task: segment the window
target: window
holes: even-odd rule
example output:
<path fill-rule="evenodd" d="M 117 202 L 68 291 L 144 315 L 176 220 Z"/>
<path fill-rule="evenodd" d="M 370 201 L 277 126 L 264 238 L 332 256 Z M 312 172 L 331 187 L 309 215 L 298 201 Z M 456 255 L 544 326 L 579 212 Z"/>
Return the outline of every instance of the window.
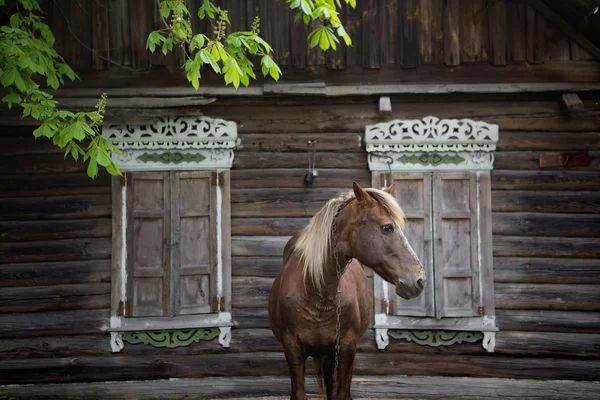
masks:
<path fill-rule="evenodd" d="M 373 183 L 377 187 L 395 183 L 394 193 L 407 217 L 405 232 L 410 243 L 427 270 L 428 282 L 424 292 L 416 299 L 404 300 L 395 295 L 394 287 L 376 276 L 374 280 L 376 337 L 379 349 L 388 345 L 388 330 L 413 331 L 430 330 L 476 332 L 483 332 L 483 344 L 487 351 L 493 351 L 496 331 L 495 319 L 491 235 L 491 203 L 490 170 L 493 164 L 493 154 L 498 137 L 498 126 L 470 120 L 440 120 L 434 117 L 428 117 L 421 120 L 396 120 L 367 127 L 365 137 Z"/>
<path fill-rule="evenodd" d="M 212 328 L 220 328 L 219 343 L 228 348 L 232 323 L 231 312 L 231 284 L 229 171 L 233 158 L 233 149 L 237 143 L 237 131 L 234 123 L 202 117 L 198 118 L 171 118 L 160 120 L 155 124 L 140 126 L 111 126 L 103 132 L 122 152 L 121 156 L 115 155 L 114 160 L 124 173 L 124 177 L 113 177 L 113 258 L 111 320 L 111 345 L 113 352 L 123 349 L 123 332 Z"/>

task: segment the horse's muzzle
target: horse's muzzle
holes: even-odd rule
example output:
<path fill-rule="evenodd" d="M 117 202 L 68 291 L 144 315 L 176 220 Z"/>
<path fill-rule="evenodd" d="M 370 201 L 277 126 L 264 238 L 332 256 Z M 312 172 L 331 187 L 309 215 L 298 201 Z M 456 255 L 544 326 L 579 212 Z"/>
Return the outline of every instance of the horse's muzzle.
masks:
<path fill-rule="evenodd" d="M 423 277 L 419 277 L 413 282 L 399 279 L 396 284 L 396 294 L 402 298 L 407 300 L 419 296 L 425 287 L 426 283 L 426 279 Z"/>

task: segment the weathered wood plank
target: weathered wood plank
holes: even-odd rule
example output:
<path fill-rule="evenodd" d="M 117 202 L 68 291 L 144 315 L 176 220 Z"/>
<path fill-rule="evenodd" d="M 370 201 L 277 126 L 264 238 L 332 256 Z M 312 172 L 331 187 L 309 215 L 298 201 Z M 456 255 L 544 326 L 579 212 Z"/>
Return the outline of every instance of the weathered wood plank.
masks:
<path fill-rule="evenodd" d="M 304 181 L 304 177 L 308 171 L 308 161 L 305 169 L 254 169 L 232 170 L 232 189 L 258 189 L 271 187 L 282 188 L 302 188 L 305 186 Z M 362 186 L 370 186 L 370 172 L 366 169 L 352 169 L 348 170 L 340 169 L 322 169 L 318 168 L 319 160 L 324 158 L 317 153 L 315 160 L 316 168 L 318 175 L 311 186 L 308 190 L 315 188 L 340 188 L 340 192 L 346 188 L 350 191 L 353 181 L 355 181 Z"/>
<path fill-rule="evenodd" d="M 109 14 L 109 27 L 108 31 L 109 35 L 110 51 L 110 59 L 117 64 L 122 65 L 131 65 L 131 39 L 129 29 L 129 4 L 118 0 L 109 0 L 108 6 L 110 11 Z"/>
<path fill-rule="evenodd" d="M 308 164 L 307 153 L 267 153 L 261 152 L 255 153 L 254 152 L 236 152 L 233 164 L 233 170 L 281 168 L 307 168 Z M 317 168 L 336 169 L 359 169 L 368 170 L 368 165 L 366 152 L 360 153 L 335 153 L 327 152 L 323 153 L 319 152 L 317 156 Z"/>
<path fill-rule="evenodd" d="M 215 376 L 234 376 L 242 374 L 248 376 L 282 375 L 287 376 L 289 372 L 283 353 L 275 352 L 258 352 L 247 354 L 219 354 L 184 356 L 178 355 L 160 357 L 159 361 L 155 356 L 128 357 L 124 355 L 115 355 L 103 357 L 50 358 L 18 360 L 5 360 L 0 366 L 0 384 L 30 383 L 34 375 L 37 384 L 51 382 L 80 382 L 102 380 L 122 380 L 180 378 Z M 573 360 L 556 358 L 552 360 L 552 368 L 548 368 L 548 360 L 544 358 L 525 358 L 453 355 L 437 355 L 433 361 L 430 354 L 396 354 L 383 352 L 378 354 L 358 353 L 356 359 L 355 374 L 402 374 L 432 376 L 454 376 L 550 379 L 591 380 L 596 379 L 600 370 L 600 360 Z M 307 375 L 312 373 L 312 362 L 308 362 Z"/>
<path fill-rule="evenodd" d="M 82 309 L 102 309 L 108 307 L 110 303 L 110 283 L 87 283 L 84 284 L 24 287 L 20 287 L 0 288 L 0 312 L 5 313 L 17 313 Z"/>
<path fill-rule="evenodd" d="M 600 216 L 596 215 L 580 214 L 527 213 L 494 213 L 492 219 L 493 233 L 497 235 L 542 236 L 565 237 L 600 237 Z"/>
<path fill-rule="evenodd" d="M 490 46 L 489 54 L 491 65 L 502 66 L 507 64 L 507 5 L 506 0 L 497 0 L 488 4 L 489 22 Z"/>
<path fill-rule="evenodd" d="M 9 243 L 0 243 L 0 263 L 38 262 L 49 261 L 72 261 L 96 259 L 107 259 L 111 257 L 111 240 L 108 238 L 92 238 L 61 240 L 51 240 Z"/>
<path fill-rule="evenodd" d="M 456 66 L 460 64 L 460 4 L 459 0 L 446 0 L 445 4 L 444 15 L 444 58 L 446 66 Z"/>
<path fill-rule="evenodd" d="M 552 258 L 494 257 L 494 281 L 497 283 L 547 283 L 600 284 L 600 264 L 597 259 Z"/>
<path fill-rule="evenodd" d="M 0 341 L 0 356 L 4 359 L 39 358 L 50 357 L 69 357 L 92 356 L 104 356 L 111 352 L 110 341 L 108 336 L 104 334 L 95 334 L 97 335 L 74 336 L 48 336 L 32 338 L 25 338 L 17 337 Z"/>
<path fill-rule="evenodd" d="M 276 190 L 270 189 L 232 189 L 232 217 L 309 217 L 323 207 L 327 201 L 345 191 L 345 189 L 341 189 L 321 188 L 312 190 L 310 189 L 289 189 L 285 188 Z"/>
<path fill-rule="evenodd" d="M 240 135 L 242 142 L 241 150 L 245 151 L 274 152 L 306 152 L 308 148 L 307 141 L 316 141 L 316 150 L 320 152 L 360 152 L 364 151 L 361 144 L 361 135 L 356 133 L 328 133 L 326 134 L 283 134 L 279 135 L 267 134 L 244 134 Z"/>
<path fill-rule="evenodd" d="M 234 325 L 237 328 L 270 328 L 270 326 L 267 308 L 235 308 L 235 306 L 232 310 Z"/>
<path fill-rule="evenodd" d="M 307 26 L 303 22 L 301 19 L 291 24 L 291 64 L 293 68 L 302 69 L 306 68 L 308 65 L 308 59 L 307 54 L 308 46 L 306 40 L 309 33 Z"/>
<path fill-rule="evenodd" d="M 379 33 L 379 28 L 382 24 L 383 20 L 383 16 L 378 7 L 378 1 L 374 0 L 365 0 L 356 6 L 359 7 L 362 3 L 362 43 L 361 47 L 362 51 L 362 66 L 365 68 L 374 68 L 376 69 L 381 67 L 382 53 L 382 48 L 381 39 Z"/>
<path fill-rule="evenodd" d="M 403 376 L 354 376 L 352 390 L 354 398 L 418 398 L 424 400 L 438 400 L 451 398 L 496 398 L 509 399 L 542 398 L 548 400 L 562 400 L 566 398 L 581 400 L 592 400 L 600 396 L 600 390 L 595 382 L 551 381 L 531 379 L 516 379 L 449 377 L 437 377 Z M 189 399 L 224 398 L 254 396 L 267 400 L 267 396 L 289 396 L 289 378 L 284 376 L 264 376 L 259 379 L 252 377 L 216 377 L 169 380 L 113 382 L 109 385 L 103 382 L 92 383 L 55 384 L 11 386 L 7 393 L 18 398 L 45 399 L 77 399 L 84 398 L 94 400 L 124 396 L 143 400 L 174 399 L 184 398 Z M 314 379 L 307 379 L 307 393 L 312 396 L 317 395 L 318 390 Z M 268 397 L 268 400 L 274 400 L 278 397 Z"/>
<path fill-rule="evenodd" d="M 494 169 L 491 174 L 491 183 L 494 190 L 600 190 L 600 172 L 568 171 L 511 171 Z"/>
<path fill-rule="evenodd" d="M 292 236 L 300 231 L 305 226 L 309 223 L 309 218 L 234 218 L 232 221 L 232 234 L 243 236 L 255 235 L 266 236 Z"/>
<path fill-rule="evenodd" d="M 267 308 L 268 299 L 271 287 L 274 279 L 270 277 L 236 277 L 232 277 L 232 308 L 255 308 L 262 307 Z"/>
<path fill-rule="evenodd" d="M 101 173 L 93 180 L 84 174 L 79 173 L 77 174 L 50 174 L 41 179 L 36 175 L 0 175 L 0 186 L 4 189 L 0 193 L 0 197 L 22 197 L 46 195 L 59 196 L 73 194 L 98 194 L 110 192 L 110 176 L 106 173 Z"/>
<path fill-rule="evenodd" d="M 234 236 L 232 239 L 232 256 L 261 257 L 283 257 L 283 250 L 285 246 L 290 238 L 289 236 Z"/>
<path fill-rule="evenodd" d="M 421 62 L 427 64 L 442 64 L 444 60 L 444 13 L 439 11 L 443 9 L 444 0 L 420 0 L 419 8 L 420 10 L 420 32 L 419 37 L 420 43 L 419 48 L 420 50 Z"/>
<path fill-rule="evenodd" d="M 572 333 L 536 332 L 501 331 L 496 334 L 496 343 L 495 352 L 499 354 L 515 356 L 515 355 L 526 356 L 553 356 L 586 357 L 597 357 L 600 352 L 600 334 Z"/>
<path fill-rule="evenodd" d="M 506 170 L 540 170 L 539 161 L 540 152 L 532 151 L 501 151 L 495 153 L 494 169 L 495 168 Z M 586 171 L 596 171 L 600 170 L 600 152 L 594 151 L 588 152 L 590 159 L 590 165 L 583 167 L 577 167 L 577 170 Z M 544 170 L 563 169 L 562 167 L 555 167 L 553 168 L 544 168 Z"/>
<path fill-rule="evenodd" d="M 525 310 L 529 309 L 546 310 L 581 311 L 600 311 L 600 292 L 597 285 L 550 284 L 519 284 L 497 283 L 495 286 L 495 304 L 497 309 Z"/>
<path fill-rule="evenodd" d="M 488 15 L 485 0 L 460 0 L 461 10 L 460 37 L 461 59 L 462 63 L 473 63 L 487 60 L 488 56 L 487 52 L 489 35 L 488 32 Z"/>
<path fill-rule="evenodd" d="M 508 35 L 509 57 L 510 61 L 521 63 L 527 61 L 527 4 L 524 2 L 511 2 L 510 7 L 508 7 Z"/>
<path fill-rule="evenodd" d="M 493 241 L 494 256 L 513 257 L 562 257 L 585 258 L 600 258 L 600 238 L 574 238 L 552 237 L 535 237 L 513 236 L 505 236 L 495 235 Z"/>
<path fill-rule="evenodd" d="M 109 65 L 107 60 L 110 55 L 109 50 L 110 46 L 109 41 L 109 0 L 100 0 L 91 2 L 92 20 L 92 42 L 94 51 L 93 58 L 93 65 L 95 69 L 100 70 L 107 69 Z"/>
<path fill-rule="evenodd" d="M 597 192 L 590 191 L 580 192 L 533 191 L 524 191 L 492 190 L 492 208 L 494 212 L 538 212 L 542 213 L 546 212 L 555 213 L 600 213 L 600 200 Z"/>
<path fill-rule="evenodd" d="M 88 261 L 37 263 L 3 264 L 0 268 L 0 287 L 14 287 L 37 286 L 92 283 L 110 282 L 111 278 L 110 271 L 110 260 L 92 260 Z"/>
<path fill-rule="evenodd" d="M 400 63 L 401 55 L 401 36 L 403 20 L 404 17 L 401 13 L 400 9 L 403 5 L 397 0 L 390 0 L 383 2 L 379 2 L 379 12 L 383 17 L 379 26 L 379 36 L 381 41 L 382 53 L 382 57 L 381 61 L 382 65 Z"/>
<path fill-rule="evenodd" d="M 571 59 L 569 38 L 563 34 L 561 32 L 553 23 L 546 23 L 545 26 L 545 55 L 544 55 L 546 62 L 551 62 L 568 61 Z"/>
<path fill-rule="evenodd" d="M 0 243 L 15 241 L 48 240 L 83 238 L 89 238 L 110 237 L 111 233 L 111 220 L 107 218 L 99 218 L 97 219 L 67 220 L 55 221 L 36 221 L 26 222 L 22 221 L 14 222 L 0 222 Z"/>
<path fill-rule="evenodd" d="M 499 330 L 532 331 L 561 332 L 600 333 L 600 313 L 596 312 L 572 311 L 536 310 L 497 310 L 496 314 Z"/>
<path fill-rule="evenodd" d="M 12 198 L 4 199 L 0 198 L 0 221 L 22 221 L 45 220 L 111 217 L 111 200 L 110 195 L 106 194 L 100 195 L 88 195 L 66 196 L 23 198 Z"/>
<path fill-rule="evenodd" d="M 136 69 L 144 69 L 150 67 L 150 54 L 145 48 L 147 39 L 151 29 L 150 21 L 151 7 L 147 6 L 146 1 L 142 0 L 131 0 L 129 3 L 129 15 L 135 16 L 135 23 L 130 25 L 132 64 Z"/>
<path fill-rule="evenodd" d="M 109 309 L 96 309 L 94 310 L 78 310 L 6 314 L 0 314 L 0 338 L 14 338 L 48 336 L 59 335 L 74 335 L 97 334 L 102 332 L 108 327 L 109 321 Z"/>
<path fill-rule="evenodd" d="M 544 62 L 545 58 L 545 21 L 544 17 L 538 14 L 532 6 L 528 4 L 527 7 L 527 61 L 531 64 L 540 64 Z"/>
<path fill-rule="evenodd" d="M 400 55 L 399 59 L 400 65 L 404 68 L 416 68 L 419 64 L 420 59 L 419 46 L 419 34 L 420 30 L 419 9 L 419 0 L 407 0 L 400 2 L 398 9 L 399 26 L 400 30 Z"/>
<path fill-rule="evenodd" d="M 0 171 L 10 172 L 11 175 L 18 174 L 44 174 L 67 173 L 84 173 L 87 169 L 87 165 L 83 163 L 79 163 L 69 159 L 65 160 L 61 154 L 30 154 L 26 156 L 20 155 L 3 155 L 0 159 Z M 29 143 L 32 148 L 38 144 Z"/>

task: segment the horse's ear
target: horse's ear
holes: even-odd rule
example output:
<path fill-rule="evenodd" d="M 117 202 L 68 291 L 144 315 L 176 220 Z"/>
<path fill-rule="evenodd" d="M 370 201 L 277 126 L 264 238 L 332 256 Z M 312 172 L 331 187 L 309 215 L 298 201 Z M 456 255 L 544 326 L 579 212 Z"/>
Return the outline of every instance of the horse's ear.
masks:
<path fill-rule="evenodd" d="M 384 188 L 384 192 L 386 192 L 390 194 L 391 194 L 395 186 L 395 183 L 392 183 L 390 186 L 385 189 Z"/>
<path fill-rule="evenodd" d="M 362 202 L 368 200 L 370 196 L 369 195 L 362 187 L 355 182 L 353 182 L 353 190 L 356 198 L 358 202 Z"/>

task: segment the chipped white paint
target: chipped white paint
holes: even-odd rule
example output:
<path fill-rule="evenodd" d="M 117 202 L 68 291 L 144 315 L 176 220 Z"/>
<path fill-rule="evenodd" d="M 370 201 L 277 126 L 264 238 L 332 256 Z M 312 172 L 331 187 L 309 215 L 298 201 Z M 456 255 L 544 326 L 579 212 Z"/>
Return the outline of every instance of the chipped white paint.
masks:
<path fill-rule="evenodd" d="M 219 327 L 220 332 L 219 337 L 219 343 L 225 348 L 229 348 L 230 346 L 231 332 L 231 327 Z"/>
<path fill-rule="evenodd" d="M 377 328 L 375 333 L 377 348 L 381 350 L 386 348 L 389 343 L 388 329 L 382 328 Z"/>
<path fill-rule="evenodd" d="M 481 224 L 481 217 L 480 194 L 480 182 L 481 172 L 477 172 L 476 187 L 476 194 L 477 202 L 476 206 L 477 222 L 476 220 L 477 228 L 477 264 L 480 271 L 481 271 L 483 266 L 482 255 L 482 251 Z M 485 294 L 483 291 L 483 280 L 480 275 L 479 282 L 479 295 L 480 303 L 482 301 Z M 482 303 L 478 306 L 483 307 Z"/>
<path fill-rule="evenodd" d="M 495 350 L 496 336 L 496 332 L 492 332 L 486 331 L 487 332 L 483 332 L 484 336 L 482 344 L 483 348 L 488 352 L 494 352 Z"/>
<path fill-rule="evenodd" d="M 217 177 L 216 192 L 216 226 L 217 232 L 216 231 L 217 250 L 217 296 L 222 297 L 223 293 L 223 268 L 222 241 L 222 191 L 220 183 Z"/>
<path fill-rule="evenodd" d="M 120 265 L 121 287 L 120 300 L 123 302 L 127 302 L 127 247 L 126 243 L 127 231 L 127 212 L 126 208 L 127 200 L 127 189 L 126 185 L 123 185 L 121 191 L 121 200 L 122 198 L 121 206 L 121 256 Z"/>
<path fill-rule="evenodd" d="M 122 339 L 123 335 L 123 332 L 111 332 L 111 337 L 110 341 L 111 351 L 114 353 L 119 352 L 124 348 L 124 344 Z"/>

